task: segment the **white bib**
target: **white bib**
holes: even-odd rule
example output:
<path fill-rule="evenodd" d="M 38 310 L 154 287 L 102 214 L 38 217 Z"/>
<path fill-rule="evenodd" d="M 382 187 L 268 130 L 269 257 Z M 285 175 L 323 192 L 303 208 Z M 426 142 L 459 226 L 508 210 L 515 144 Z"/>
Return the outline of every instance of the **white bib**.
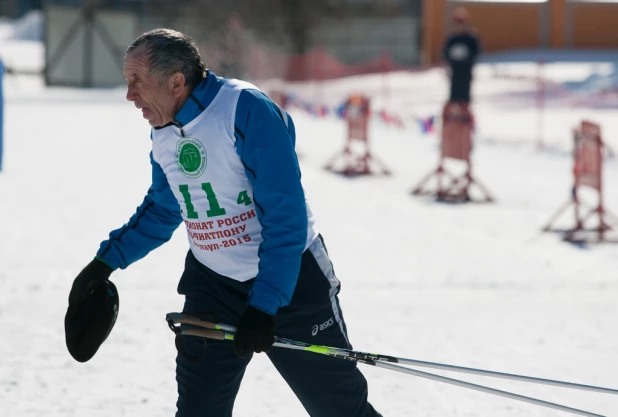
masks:
<path fill-rule="evenodd" d="M 162 167 L 172 191 L 176 197 L 181 208 L 192 252 L 201 263 L 220 274 L 242 282 L 255 277 L 258 272 L 258 247 L 262 242 L 261 227 L 253 200 L 253 188 L 247 177 L 242 162 L 235 149 L 234 123 L 236 107 L 241 91 L 246 88 L 258 89 L 251 84 L 236 80 L 227 80 L 208 107 L 187 125 L 183 126 L 184 138 L 177 126 L 152 130 L 153 159 Z M 307 214 L 309 221 L 306 248 L 318 235 L 314 228 L 314 219 L 307 205 Z"/>

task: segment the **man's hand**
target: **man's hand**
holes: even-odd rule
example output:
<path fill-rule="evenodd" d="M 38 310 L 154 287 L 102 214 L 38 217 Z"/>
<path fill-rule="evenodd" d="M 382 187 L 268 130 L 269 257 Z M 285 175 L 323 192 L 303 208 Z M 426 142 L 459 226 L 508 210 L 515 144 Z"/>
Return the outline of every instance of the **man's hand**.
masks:
<path fill-rule="evenodd" d="M 240 317 L 237 323 L 237 331 L 234 340 L 234 349 L 235 353 L 238 357 L 243 358 L 250 354 L 254 353 L 268 352 L 271 348 L 274 342 L 274 331 L 275 325 L 273 316 L 251 306 L 249 306 Z"/>
<path fill-rule="evenodd" d="M 111 275 L 113 271 L 108 265 L 99 259 L 95 258 L 82 270 L 74 280 L 69 296 L 69 303 L 80 303 L 85 301 L 90 291 L 99 283 L 108 279 Z"/>

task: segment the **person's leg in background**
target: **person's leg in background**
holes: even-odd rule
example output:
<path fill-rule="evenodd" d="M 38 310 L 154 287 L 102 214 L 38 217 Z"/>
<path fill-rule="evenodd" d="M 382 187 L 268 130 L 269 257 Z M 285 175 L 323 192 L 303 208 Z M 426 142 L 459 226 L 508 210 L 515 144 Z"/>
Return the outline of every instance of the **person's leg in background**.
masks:
<path fill-rule="evenodd" d="M 472 79 L 465 77 L 453 77 L 451 80 L 451 85 L 449 101 L 454 102 L 462 102 L 469 103 L 471 95 L 470 96 L 471 85 Z"/>

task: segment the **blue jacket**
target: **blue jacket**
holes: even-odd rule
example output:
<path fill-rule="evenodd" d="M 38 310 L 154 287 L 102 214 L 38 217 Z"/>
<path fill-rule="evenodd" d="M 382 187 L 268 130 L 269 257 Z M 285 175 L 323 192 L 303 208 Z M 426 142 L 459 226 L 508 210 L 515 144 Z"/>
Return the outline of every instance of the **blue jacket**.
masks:
<path fill-rule="evenodd" d="M 307 210 L 300 178 L 300 169 L 293 149 L 295 145 L 295 128 L 290 116 L 286 127 L 279 109 L 266 95 L 258 90 L 242 90 L 238 101 L 235 119 L 236 150 L 244 165 L 246 174 L 253 187 L 257 210 L 257 215 L 262 227 L 263 240 L 259 249 L 259 271 L 248 303 L 270 314 L 276 314 L 278 308 L 289 304 L 296 285 L 302 253 L 305 247 L 307 238 Z M 162 169 L 151 157 L 152 173 L 152 184 L 144 200 L 127 223 L 120 228 L 111 232 L 108 239 L 101 243 L 97 257 L 116 269 L 124 269 L 170 239 L 179 224 L 183 222 L 178 201 L 172 192 Z M 226 80 L 209 71 L 207 76 L 193 91 L 191 95 L 175 117 L 175 122 L 181 126 L 186 125 L 208 107 Z M 294 175 L 280 171 L 281 158 L 293 158 Z M 260 182 L 260 178 L 280 178 L 276 181 Z M 260 167 L 256 173 L 256 166 Z"/>

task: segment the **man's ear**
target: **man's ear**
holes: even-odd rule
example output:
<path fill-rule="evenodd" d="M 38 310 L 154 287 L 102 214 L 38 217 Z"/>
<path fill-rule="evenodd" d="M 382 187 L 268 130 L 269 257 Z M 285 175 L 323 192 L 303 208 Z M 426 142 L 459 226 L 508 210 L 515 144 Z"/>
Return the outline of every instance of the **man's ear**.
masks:
<path fill-rule="evenodd" d="M 181 72 L 177 72 L 170 77 L 170 85 L 172 92 L 175 97 L 179 97 L 182 93 L 186 85 L 186 81 L 185 76 Z"/>

